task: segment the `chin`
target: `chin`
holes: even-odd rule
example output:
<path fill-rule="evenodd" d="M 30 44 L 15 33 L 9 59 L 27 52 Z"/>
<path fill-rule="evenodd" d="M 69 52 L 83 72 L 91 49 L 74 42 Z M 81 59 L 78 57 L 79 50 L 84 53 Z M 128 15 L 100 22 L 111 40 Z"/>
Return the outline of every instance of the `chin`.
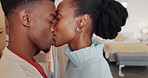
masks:
<path fill-rule="evenodd" d="M 60 45 L 53 45 L 56 47 L 60 47 Z"/>
<path fill-rule="evenodd" d="M 54 44 L 52 44 L 56 47 L 59 47 L 65 44 L 66 44 L 66 42 L 61 40 L 58 40 L 57 36 L 54 40 Z"/>
<path fill-rule="evenodd" d="M 58 43 L 54 44 L 55 47 L 59 47 L 65 44 L 66 43 Z"/>
<path fill-rule="evenodd" d="M 51 47 L 51 44 L 50 46 L 45 48 L 42 50 L 44 53 L 48 53 Z"/>
<path fill-rule="evenodd" d="M 51 48 L 47 48 L 43 50 L 44 53 L 48 53 L 50 49 Z"/>

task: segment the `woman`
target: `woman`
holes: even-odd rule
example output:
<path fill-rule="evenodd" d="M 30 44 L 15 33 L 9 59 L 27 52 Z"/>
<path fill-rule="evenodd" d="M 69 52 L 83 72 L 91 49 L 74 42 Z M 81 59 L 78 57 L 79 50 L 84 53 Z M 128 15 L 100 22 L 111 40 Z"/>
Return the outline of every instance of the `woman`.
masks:
<path fill-rule="evenodd" d="M 68 46 L 65 50 L 65 54 L 67 55 L 69 59 L 67 67 L 67 70 L 65 74 L 65 78 L 113 78 L 108 64 L 107 62 L 103 56 L 103 44 L 101 41 L 92 39 L 92 37 L 93 33 L 100 37 L 104 38 L 105 39 L 112 39 L 116 37 L 119 31 L 121 31 L 121 28 L 125 23 L 128 16 L 127 10 L 119 3 L 117 1 L 111 0 L 64 0 L 58 5 L 57 14 L 57 22 L 55 26 L 54 32 L 55 36 L 55 46 L 60 46 L 66 44 L 68 44 Z"/>

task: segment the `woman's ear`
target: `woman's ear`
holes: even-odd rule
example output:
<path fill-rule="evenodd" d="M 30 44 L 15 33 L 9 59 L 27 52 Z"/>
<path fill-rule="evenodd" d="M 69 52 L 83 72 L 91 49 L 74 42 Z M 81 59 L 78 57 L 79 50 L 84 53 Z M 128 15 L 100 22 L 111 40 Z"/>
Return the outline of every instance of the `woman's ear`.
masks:
<path fill-rule="evenodd" d="M 30 26 L 31 19 L 30 14 L 27 10 L 21 10 L 19 13 L 19 18 L 21 22 L 23 25 L 28 27 L 29 26 Z"/>
<path fill-rule="evenodd" d="M 78 20 L 77 32 L 78 31 L 79 32 L 83 32 L 85 26 L 86 26 L 90 19 L 89 20 L 89 15 L 87 14 L 85 14 L 81 16 L 80 17 Z"/>
<path fill-rule="evenodd" d="M 81 27 L 85 26 L 88 22 L 89 20 L 89 15 L 87 14 L 83 14 L 85 15 L 80 16 L 80 18 L 78 22 L 78 25 Z"/>

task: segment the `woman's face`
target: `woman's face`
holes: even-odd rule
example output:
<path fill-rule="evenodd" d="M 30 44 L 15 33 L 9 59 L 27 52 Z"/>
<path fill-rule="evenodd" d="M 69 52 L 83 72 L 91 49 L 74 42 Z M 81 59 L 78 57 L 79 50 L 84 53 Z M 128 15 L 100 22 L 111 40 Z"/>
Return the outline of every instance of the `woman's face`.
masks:
<path fill-rule="evenodd" d="M 75 18 L 74 17 L 74 9 L 71 5 L 71 1 L 70 3 L 71 0 L 66 0 L 62 1 L 58 6 L 57 11 L 57 22 L 55 26 L 55 32 L 54 30 L 55 38 L 55 46 L 57 46 L 57 47 L 65 44 L 69 44 L 75 37 L 76 33 L 77 20 L 79 19 Z"/>

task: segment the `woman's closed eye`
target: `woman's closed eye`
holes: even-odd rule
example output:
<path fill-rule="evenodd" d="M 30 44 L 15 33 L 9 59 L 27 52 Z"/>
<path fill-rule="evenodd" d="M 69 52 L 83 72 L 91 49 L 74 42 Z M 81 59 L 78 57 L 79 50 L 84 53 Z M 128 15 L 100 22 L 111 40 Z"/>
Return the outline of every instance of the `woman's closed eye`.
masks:
<path fill-rule="evenodd" d="M 52 19 L 50 19 L 49 22 L 51 24 L 55 22 L 56 18 Z"/>
<path fill-rule="evenodd" d="M 62 15 L 59 13 L 57 13 L 57 18 L 55 19 L 60 20 L 61 19 Z"/>
<path fill-rule="evenodd" d="M 56 16 L 51 14 L 50 16 L 49 14 L 49 22 L 50 24 L 54 23 L 54 22 L 56 18 Z"/>

